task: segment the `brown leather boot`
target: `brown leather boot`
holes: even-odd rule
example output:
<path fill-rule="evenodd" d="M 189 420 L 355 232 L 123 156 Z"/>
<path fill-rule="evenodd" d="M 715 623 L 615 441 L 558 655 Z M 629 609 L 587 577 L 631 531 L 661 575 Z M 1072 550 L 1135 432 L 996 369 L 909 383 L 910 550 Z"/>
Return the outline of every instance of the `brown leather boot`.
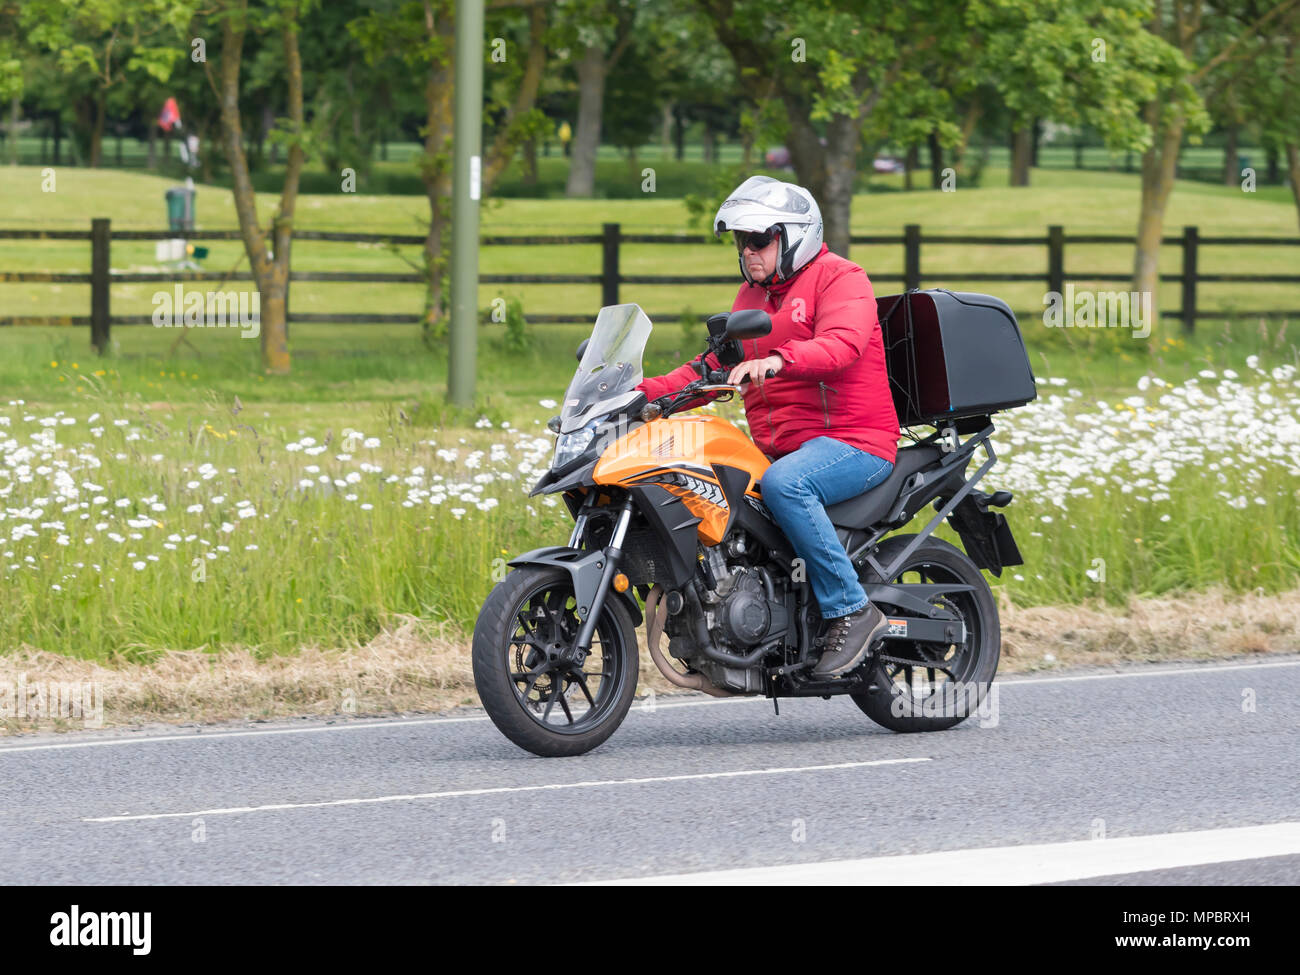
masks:
<path fill-rule="evenodd" d="M 828 678 L 842 675 L 859 665 L 866 656 L 875 640 L 889 628 L 885 615 L 871 603 L 848 615 L 832 619 L 824 637 L 825 647 L 820 659 L 811 672 L 814 678 Z"/>

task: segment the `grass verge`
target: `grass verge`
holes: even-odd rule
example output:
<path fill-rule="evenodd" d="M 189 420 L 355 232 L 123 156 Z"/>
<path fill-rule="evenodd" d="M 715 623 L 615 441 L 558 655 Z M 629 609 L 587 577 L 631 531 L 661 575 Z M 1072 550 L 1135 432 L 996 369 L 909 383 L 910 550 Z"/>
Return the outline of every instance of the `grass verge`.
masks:
<path fill-rule="evenodd" d="M 31 696 L 40 687 L 45 708 L 51 685 L 94 683 L 103 707 L 103 728 L 309 717 L 356 718 L 432 712 L 477 705 L 467 642 L 450 628 L 414 618 L 401 619 L 367 642 L 334 648 L 311 646 L 293 655 L 267 658 L 243 647 L 216 656 L 199 652 L 167 651 L 148 665 L 127 663 L 115 667 L 24 648 L 0 658 L 0 701 L 12 700 L 20 680 Z M 1018 607 L 1003 598 L 1000 609 L 1003 637 L 1000 675 L 1149 662 L 1231 659 L 1300 652 L 1300 626 L 1293 609 L 1300 601 L 1299 589 L 1274 595 L 1211 592 L 1158 598 L 1132 598 L 1120 609 L 1092 601 L 1083 605 Z M 0 733 L 10 735 L 41 731 L 77 731 L 84 725 L 78 720 L 36 714 L 29 696 L 26 717 L 16 717 L 11 706 L 0 714 Z M 638 694 L 641 699 L 679 693 L 660 676 L 642 646 Z"/>

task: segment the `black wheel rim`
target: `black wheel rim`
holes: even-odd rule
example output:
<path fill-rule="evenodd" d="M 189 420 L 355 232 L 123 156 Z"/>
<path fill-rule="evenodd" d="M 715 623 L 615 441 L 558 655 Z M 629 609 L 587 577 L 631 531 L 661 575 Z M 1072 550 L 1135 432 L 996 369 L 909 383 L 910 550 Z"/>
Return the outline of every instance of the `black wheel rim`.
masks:
<path fill-rule="evenodd" d="M 964 643 L 943 645 L 916 641 L 885 640 L 878 651 L 878 681 L 886 692 L 910 699 L 909 714 L 946 713 L 958 702 L 976 703 L 970 694 L 983 692 L 971 683 L 979 661 L 978 650 L 985 636 L 974 592 L 962 591 L 937 596 L 931 603 L 954 613 L 965 624 L 966 638 Z M 920 562 L 906 566 L 893 578 L 892 583 L 965 583 L 952 569 L 930 562 Z"/>
<path fill-rule="evenodd" d="M 589 651 L 584 655 L 575 654 L 573 646 L 581 624 L 574 609 L 576 602 L 571 582 L 567 579 L 537 586 L 517 604 L 513 627 L 505 650 L 510 681 L 518 705 L 530 718 L 549 731 L 564 735 L 581 734 L 599 726 L 616 706 L 626 676 L 619 630 L 607 612 L 602 612 Z"/>

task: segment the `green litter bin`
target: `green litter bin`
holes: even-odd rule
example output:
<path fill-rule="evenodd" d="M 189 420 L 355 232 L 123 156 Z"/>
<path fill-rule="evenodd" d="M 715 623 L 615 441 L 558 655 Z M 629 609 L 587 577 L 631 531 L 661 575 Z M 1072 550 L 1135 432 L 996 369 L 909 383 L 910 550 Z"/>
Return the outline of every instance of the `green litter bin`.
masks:
<path fill-rule="evenodd" d="M 195 190 L 190 187 L 179 186 L 170 188 L 165 191 L 169 228 L 173 232 L 181 233 L 194 230 L 194 211 Z"/>

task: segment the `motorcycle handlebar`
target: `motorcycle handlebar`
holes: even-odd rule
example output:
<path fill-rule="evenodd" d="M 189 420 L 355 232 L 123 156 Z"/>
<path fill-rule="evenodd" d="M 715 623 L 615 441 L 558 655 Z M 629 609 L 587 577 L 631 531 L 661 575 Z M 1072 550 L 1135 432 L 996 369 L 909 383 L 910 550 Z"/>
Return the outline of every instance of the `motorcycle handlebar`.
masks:
<path fill-rule="evenodd" d="M 723 384 L 727 383 L 730 370 L 713 370 L 708 374 L 707 381 L 711 384 Z M 769 379 L 773 378 L 776 374 L 772 369 L 766 370 L 765 378 Z M 742 384 L 747 383 L 751 380 L 747 377 L 742 378 Z"/>
<path fill-rule="evenodd" d="M 702 374 L 701 379 L 694 381 L 675 393 L 666 394 L 652 401 L 663 409 L 668 409 L 672 407 L 679 401 L 687 399 L 693 394 L 706 391 L 706 387 L 727 386 L 731 388 L 737 388 L 727 381 L 731 371 L 727 369 L 719 370 L 701 370 Z M 766 372 L 766 379 L 772 378 L 777 374 L 769 368 Z M 744 377 L 742 385 L 750 381 L 748 377 Z"/>

